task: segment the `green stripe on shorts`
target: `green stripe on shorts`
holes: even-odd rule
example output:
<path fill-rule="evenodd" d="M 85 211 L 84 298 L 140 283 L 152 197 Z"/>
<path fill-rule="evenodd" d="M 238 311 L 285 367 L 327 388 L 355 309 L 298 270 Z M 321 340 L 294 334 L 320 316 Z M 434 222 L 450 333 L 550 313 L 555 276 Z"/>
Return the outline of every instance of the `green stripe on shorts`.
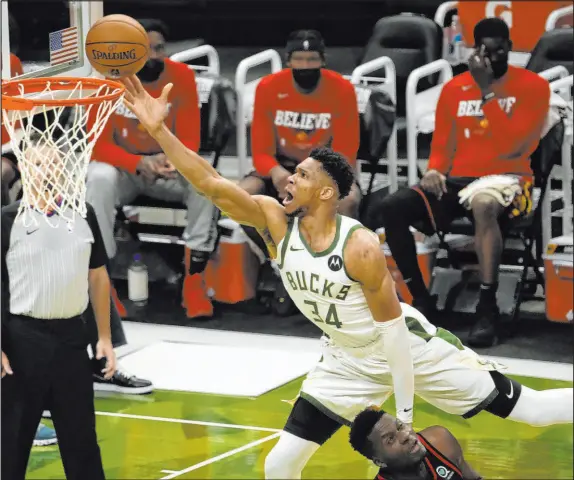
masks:
<path fill-rule="evenodd" d="M 433 338 L 440 338 L 460 350 L 464 350 L 464 347 L 462 343 L 459 338 L 449 331 L 439 327 L 437 327 L 437 331 L 435 335 L 432 335 L 427 332 L 419 321 L 419 320 L 413 317 L 406 317 L 406 325 L 410 332 L 418 336 L 427 342 Z"/>

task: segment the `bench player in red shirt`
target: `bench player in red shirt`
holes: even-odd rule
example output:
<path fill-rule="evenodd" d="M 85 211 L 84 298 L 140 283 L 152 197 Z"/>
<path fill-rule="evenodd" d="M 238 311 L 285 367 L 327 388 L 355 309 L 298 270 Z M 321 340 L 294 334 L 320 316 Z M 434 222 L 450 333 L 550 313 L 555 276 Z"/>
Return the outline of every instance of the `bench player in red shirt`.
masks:
<path fill-rule="evenodd" d="M 431 426 L 415 434 L 412 429 L 388 413 L 374 408 L 368 408 L 361 412 L 354 420 L 350 433 L 350 443 L 354 449 L 381 468 L 375 480 L 389 480 L 408 479 L 417 480 L 436 479 L 461 480 L 481 480 L 481 475 L 474 471 L 465 459 L 460 443 L 446 428 L 439 426 Z"/>
<path fill-rule="evenodd" d="M 359 116 L 355 90 L 350 82 L 334 71 L 325 68 L 325 43 L 320 33 L 313 30 L 299 30 L 290 34 L 286 48 L 288 69 L 264 77 L 256 88 L 251 135 L 252 156 L 255 170 L 242 180 L 240 184 L 251 195 L 264 194 L 282 200 L 285 195 L 285 187 L 298 164 L 309 156 L 310 151 L 317 147 L 328 146 L 340 153 L 355 167 L 359 143 Z M 355 184 L 350 194 L 340 202 L 339 213 L 356 218 L 361 197 L 359 186 Z M 252 227 L 244 227 L 247 234 L 265 253 L 266 249 L 259 234 L 269 243 L 265 232 L 256 232 Z"/>
<path fill-rule="evenodd" d="M 486 18 L 477 24 L 474 30 L 476 50 L 469 60 L 469 71 L 455 77 L 443 87 L 436 110 L 436 122 L 428 168 L 419 186 L 401 190 L 383 200 L 381 205 L 388 245 L 414 299 L 412 304 L 428 316 L 436 306 L 426 287 L 417 262 L 415 244 L 408 226 L 413 226 L 427 234 L 447 230 L 454 219 L 468 216 L 475 224 L 475 245 L 478 257 L 482 284 L 477 309 L 478 318 L 470 333 L 468 344 L 478 347 L 491 346 L 497 339 L 498 308 L 496 303 L 497 277 L 503 245 L 503 229 L 516 214 L 515 205 L 530 205 L 530 188 L 533 174 L 530 165 L 530 156 L 536 149 L 549 108 L 550 90 L 548 82 L 535 73 L 508 65 L 508 54 L 512 47 L 507 24 L 499 18 Z M 478 178 L 490 175 L 513 175 L 523 186 L 523 191 L 514 198 L 514 203 L 506 207 L 491 195 L 481 192 L 473 198 L 468 210 L 460 203 L 459 192 Z"/>
<path fill-rule="evenodd" d="M 113 233 L 117 207 L 126 204 L 142 194 L 161 200 L 180 202 L 187 204 L 187 224 L 183 238 L 191 252 L 191 261 L 184 285 L 184 300 L 189 318 L 209 316 L 213 315 L 213 307 L 205 291 L 203 276 L 203 271 L 215 246 L 218 211 L 210 202 L 196 192 L 173 168 L 159 146 L 140 124 L 138 120 L 123 104 L 111 116 L 95 146 L 87 177 L 87 201 L 91 203 L 96 213 L 108 255 L 112 259 L 117 252 Z M 151 49 L 150 58 L 138 75 L 147 90 L 153 95 L 158 95 L 166 84 L 174 83 L 169 107 L 170 111 L 166 123 L 185 145 L 194 150 L 198 150 L 200 143 L 200 112 L 194 72 L 185 64 L 172 61 L 166 57 L 165 48 L 166 28 L 161 21 L 141 21 L 149 36 Z"/>

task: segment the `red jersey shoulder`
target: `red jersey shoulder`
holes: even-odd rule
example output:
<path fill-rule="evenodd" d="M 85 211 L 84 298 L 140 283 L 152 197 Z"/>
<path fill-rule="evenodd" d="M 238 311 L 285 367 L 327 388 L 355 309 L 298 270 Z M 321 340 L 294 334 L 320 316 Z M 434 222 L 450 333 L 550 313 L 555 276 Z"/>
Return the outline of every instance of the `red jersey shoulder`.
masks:
<path fill-rule="evenodd" d="M 292 86 L 292 76 L 291 69 L 286 68 L 278 72 L 270 74 L 262 78 L 257 87 L 258 90 L 270 91 L 274 91 L 279 89 L 283 89 L 287 87 Z"/>
<path fill-rule="evenodd" d="M 468 88 L 468 86 L 477 86 L 471 74 L 467 71 L 455 76 L 449 81 L 445 85 L 442 90 L 447 89 Z"/>
<path fill-rule="evenodd" d="M 322 79 L 323 79 L 331 85 L 344 85 L 346 86 L 350 84 L 350 81 L 344 78 L 344 76 L 337 72 L 332 70 L 326 69 L 322 69 L 321 72 Z"/>
<path fill-rule="evenodd" d="M 531 94 L 533 89 L 544 91 L 545 90 L 549 90 L 549 82 L 538 74 L 536 73 L 521 67 L 509 66 L 508 74 L 511 75 L 509 79 L 514 85 L 522 87 Z"/>
<path fill-rule="evenodd" d="M 166 82 L 164 83 L 174 82 L 174 87 L 176 86 L 176 82 L 188 82 L 188 84 L 191 82 L 195 83 L 195 71 L 185 64 L 168 59 L 165 59 L 165 78 Z"/>

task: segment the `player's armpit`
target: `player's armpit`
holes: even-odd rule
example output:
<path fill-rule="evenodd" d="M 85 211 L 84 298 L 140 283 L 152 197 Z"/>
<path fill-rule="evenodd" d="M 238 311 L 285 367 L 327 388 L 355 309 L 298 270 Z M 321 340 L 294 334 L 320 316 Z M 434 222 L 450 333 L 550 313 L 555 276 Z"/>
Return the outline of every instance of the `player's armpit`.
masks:
<path fill-rule="evenodd" d="M 475 471 L 466 461 L 464 457 L 461 445 L 447 428 L 440 426 L 432 426 L 425 429 L 421 432 L 429 443 L 454 463 L 460 470 L 465 480 L 481 480 L 482 476 Z"/>
<path fill-rule="evenodd" d="M 367 302 L 375 321 L 382 322 L 395 319 L 401 316 L 402 312 L 396 292 L 394 281 L 387 267 L 385 257 L 381 249 L 378 237 L 371 231 L 365 228 L 361 228 L 353 232 L 344 250 L 344 262 L 346 270 L 351 278 L 360 283 Z"/>

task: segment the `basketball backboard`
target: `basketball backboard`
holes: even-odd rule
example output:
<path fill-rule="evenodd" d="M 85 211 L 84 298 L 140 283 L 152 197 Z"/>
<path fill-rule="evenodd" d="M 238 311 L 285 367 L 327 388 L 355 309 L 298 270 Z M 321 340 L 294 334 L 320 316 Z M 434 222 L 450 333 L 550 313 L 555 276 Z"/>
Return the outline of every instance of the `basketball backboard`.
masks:
<path fill-rule="evenodd" d="M 10 52 L 16 54 L 21 61 L 24 71 L 22 78 L 35 77 L 58 76 L 87 77 L 92 75 L 92 68 L 86 56 L 84 45 L 86 36 L 92 24 L 103 16 L 103 1 L 79 1 L 55 0 L 48 2 L 22 2 L 15 0 L 2 1 L 2 79 L 13 78 L 10 65 Z"/>

